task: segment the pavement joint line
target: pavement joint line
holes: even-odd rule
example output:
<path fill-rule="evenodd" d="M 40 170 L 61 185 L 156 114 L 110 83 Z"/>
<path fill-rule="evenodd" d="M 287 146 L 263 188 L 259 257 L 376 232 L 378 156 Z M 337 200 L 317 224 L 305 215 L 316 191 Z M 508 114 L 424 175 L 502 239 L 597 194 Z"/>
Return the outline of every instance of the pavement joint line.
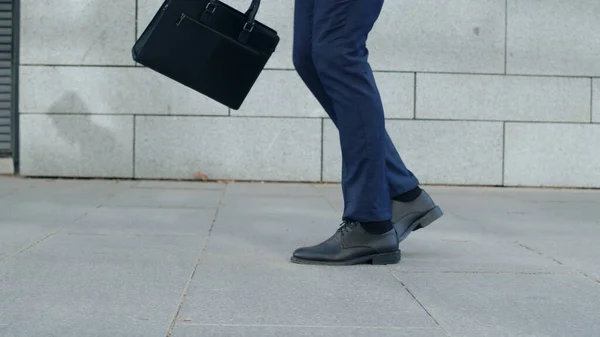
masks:
<path fill-rule="evenodd" d="M 587 278 L 588 278 L 593 281 L 599 284 L 600 284 L 600 279 L 596 279 L 596 278 L 585 273 L 580 271 L 576 271 L 580 274 Z"/>
<path fill-rule="evenodd" d="M 330 200 L 317 186 L 313 185 L 310 185 L 314 188 L 319 192 L 320 197 L 324 199 L 329 206 L 337 213 L 338 211 L 335 206 Z"/>
<path fill-rule="evenodd" d="M 167 332 L 166 337 L 171 337 L 173 333 L 176 324 L 188 292 L 192 281 L 200 264 L 200 262 L 208 245 L 210 238 L 221 208 L 221 204 L 224 202 L 225 196 L 227 192 L 227 187 L 222 192 L 216 209 L 213 218 L 212 222 L 197 258 L 194 268 L 184 287 L 180 301 L 176 311 L 170 324 L 169 328 Z"/>
<path fill-rule="evenodd" d="M 15 253 L 6 256 L 4 259 L 0 260 L 0 264 L 7 261 L 26 251 L 40 243 L 55 235 L 55 232 L 53 232 L 31 244 L 30 245 L 23 248 Z"/>
<path fill-rule="evenodd" d="M 518 241 L 515 241 L 514 243 L 528 250 L 554 262 L 560 265 L 565 265 L 562 262 L 552 257 L 546 255 L 541 252 L 534 249 Z"/>
<path fill-rule="evenodd" d="M 5 262 L 18 255 L 32 248 L 40 243 L 57 234 L 61 229 L 70 224 L 73 224 L 88 215 L 89 212 L 100 207 L 100 204 L 86 211 L 82 214 L 74 219 L 70 222 L 60 225 L 54 229 L 51 233 L 44 237 L 16 252 L 5 257 L 4 259 L 0 260 L 0 264 L 1 263 Z M 54 224 L 58 223 L 57 220 Z"/>
<path fill-rule="evenodd" d="M 435 323 L 444 333 L 446 336 L 450 337 L 450 335 L 439 322 L 425 307 L 410 290 L 401 279 L 397 276 L 389 265 L 385 265 L 390 273 L 404 288 L 410 295 L 419 305 Z"/>
<path fill-rule="evenodd" d="M 239 324 L 197 323 L 190 323 L 184 322 L 180 326 L 200 327 L 204 326 L 209 327 L 271 327 L 294 328 L 311 328 L 315 329 L 320 328 L 328 329 L 349 328 L 363 329 L 384 330 L 388 329 L 393 330 L 441 330 L 437 327 L 413 327 L 391 326 L 345 326 L 343 325 L 339 326 L 317 325 L 300 325 L 294 324 L 290 325 L 278 324 Z"/>
<path fill-rule="evenodd" d="M 75 218 L 68 222 L 62 224 L 55 228 L 51 233 L 37 241 L 28 246 L 27 246 L 13 254 L 7 255 L 4 259 L 0 259 L 0 264 L 7 261 L 16 256 L 32 248 L 42 242 L 53 236 L 57 235 L 61 229 L 69 225 L 74 224 L 85 217 L 91 212 L 102 207 L 102 203 L 100 203 L 83 212 L 80 216 Z M 106 199 L 108 200 L 114 197 L 114 195 L 108 195 Z M 52 223 L 55 224 L 59 223 L 59 220 Z"/>
<path fill-rule="evenodd" d="M 530 247 L 520 242 L 517 241 L 513 242 L 524 248 L 545 258 L 555 262 L 557 264 L 569 267 L 573 272 L 590 280 L 598 284 L 600 284 L 600 280 L 576 269 L 566 265 L 560 261 L 556 259 Z"/>

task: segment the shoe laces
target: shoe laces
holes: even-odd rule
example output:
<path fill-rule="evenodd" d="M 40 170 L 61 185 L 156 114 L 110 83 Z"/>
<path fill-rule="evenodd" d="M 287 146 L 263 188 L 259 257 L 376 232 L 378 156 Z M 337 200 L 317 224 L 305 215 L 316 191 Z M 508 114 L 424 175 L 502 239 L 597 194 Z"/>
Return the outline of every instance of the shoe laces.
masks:
<path fill-rule="evenodd" d="M 339 227 L 339 231 L 343 234 L 344 234 L 355 228 L 358 224 L 359 223 L 355 221 L 345 220 L 345 221 L 341 223 Z"/>

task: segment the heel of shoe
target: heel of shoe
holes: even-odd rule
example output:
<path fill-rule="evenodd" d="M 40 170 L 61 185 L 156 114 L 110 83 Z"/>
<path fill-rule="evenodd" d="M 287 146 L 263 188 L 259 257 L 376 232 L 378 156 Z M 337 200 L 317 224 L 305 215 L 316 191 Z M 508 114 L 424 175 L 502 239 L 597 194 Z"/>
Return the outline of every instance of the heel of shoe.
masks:
<path fill-rule="evenodd" d="M 398 250 L 396 251 L 391 253 L 379 254 L 373 257 L 372 262 L 373 265 L 381 265 L 394 264 L 398 263 L 401 259 L 401 252 L 402 251 Z"/>
<path fill-rule="evenodd" d="M 415 231 L 419 229 L 424 228 L 443 216 L 443 211 L 437 206 L 427 213 L 427 214 L 417 221 L 417 225 L 413 231 Z"/>

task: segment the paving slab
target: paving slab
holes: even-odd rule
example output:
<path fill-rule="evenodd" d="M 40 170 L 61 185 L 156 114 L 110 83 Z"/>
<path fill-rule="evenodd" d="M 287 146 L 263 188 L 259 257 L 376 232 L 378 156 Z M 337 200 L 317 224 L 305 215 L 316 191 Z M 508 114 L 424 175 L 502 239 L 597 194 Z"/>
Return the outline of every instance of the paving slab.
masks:
<path fill-rule="evenodd" d="M 600 235 L 600 191 L 572 190 L 529 189 L 479 188 L 467 188 L 427 187 L 428 191 L 445 213 L 444 217 L 434 224 L 436 229 L 446 228 L 460 234 L 459 229 L 473 233 L 492 235 L 495 238 L 515 242 L 525 237 L 544 235 L 573 235 L 577 233 L 588 235 Z"/>
<path fill-rule="evenodd" d="M 529 236 L 521 240 L 523 246 L 531 250 L 533 254 L 538 254 L 548 260 L 580 273 L 596 281 L 600 284 L 600 261 L 598 258 L 600 255 L 600 246 L 598 243 L 599 234 L 594 235 L 560 236 L 562 237 L 547 236 L 533 237 Z"/>
<path fill-rule="evenodd" d="M 499 240 L 488 237 L 466 233 L 453 235 L 445 235 L 444 232 L 432 229 L 422 233 L 416 232 L 408 239 L 401 244 L 402 255 L 403 261 L 390 267 L 399 272 L 435 272 L 495 273 L 557 273 L 564 274 L 573 273 L 572 269 L 558 263 L 533 252 L 514 242 Z"/>
<path fill-rule="evenodd" d="M 10 194 L 0 199 L 0 260 L 1 260 L 26 248 L 76 220 L 92 210 L 109 197 L 109 192 L 115 190 L 117 185 L 109 182 L 93 183 L 86 182 L 78 183 L 71 181 L 60 181 L 8 178 L 1 178 L 0 183 L 0 191 L 12 190 Z"/>
<path fill-rule="evenodd" d="M 212 189 L 203 190 L 189 189 L 153 189 L 133 188 L 122 191 L 105 202 L 102 206 L 121 207 L 145 207 L 168 208 L 192 208 L 196 209 L 201 208 L 212 209 L 216 209 L 224 191 Z"/>
<path fill-rule="evenodd" d="M 0 262 L 4 260 L 48 236 L 56 230 L 55 225 L 49 225 L 48 223 L 37 221 L 29 221 L 21 220 L 17 221 L 13 220 L 9 221 L 1 219 L 2 215 L 0 213 Z"/>
<path fill-rule="evenodd" d="M 422 327 L 435 328 L 436 324 L 396 279 L 390 273 L 386 266 L 366 267 L 332 268 L 296 265 L 288 263 L 252 264 L 237 264 L 223 263 L 219 259 L 206 257 L 198 268 L 183 305 L 178 322 L 198 324 L 284 325 L 302 326 L 373 327 Z"/>
<path fill-rule="evenodd" d="M 54 199 L 39 200 L 34 197 L 29 200 L 23 199 L 23 197 L 15 198 L 10 197 L 6 202 L 0 202 L 0 221 L 34 221 L 45 224 L 49 226 L 54 227 L 67 224 L 82 216 L 87 212 L 97 207 L 96 203 L 87 201 L 70 205 L 65 200 L 61 201 Z"/>
<path fill-rule="evenodd" d="M 11 188 L 5 187 L 1 190 L 0 191 L 0 204 L 4 202 L 6 202 L 1 199 L 8 197 L 10 195 L 11 195 L 16 192 L 17 189 L 15 188 Z"/>
<path fill-rule="evenodd" d="M 205 252 L 207 256 L 214 256 L 230 263 L 242 264 L 247 263 L 289 263 L 289 259 L 293 251 L 300 246 L 316 244 L 334 233 L 341 221 L 339 216 L 325 201 L 322 197 L 290 196 L 286 197 L 262 196 L 248 197 L 230 194 L 229 190 L 223 201 Z"/>
<path fill-rule="evenodd" d="M 183 181 L 161 180 L 149 180 L 145 181 L 138 181 L 132 188 L 149 189 L 189 189 L 212 190 L 222 190 L 227 188 L 229 184 L 221 183 L 217 183 L 198 181 Z"/>
<path fill-rule="evenodd" d="M 446 215 L 427 229 L 415 232 L 402 244 L 403 258 L 399 264 L 388 266 L 319 267 L 290 264 L 289 258 L 295 248 L 317 243 L 332 235 L 341 221 L 343 206 L 341 187 L 334 184 L 210 183 L 195 181 L 147 181 L 30 179 L 0 178 L 0 325 L 0 336 L 165 336 L 181 305 L 172 336 L 402 336 L 430 337 L 447 336 L 593 336 L 600 328 L 596 313 L 600 282 L 597 239 L 600 235 L 600 191 L 426 186 Z"/>
<path fill-rule="evenodd" d="M 295 326 L 242 326 L 236 325 L 232 326 L 226 325 L 179 325 L 174 329 L 173 337 L 195 337 L 199 336 L 230 337 L 262 336 L 267 337 L 279 337 L 283 336 L 290 337 L 371 337 L 375 336 L 380 337 L 445 337 L 447 336 L 442 329 L 428 328 L 405 328 L 353 327 L 317 327 Z"/>
<path fill-rule="evenodd" d="M 121 183 L 113 181 L 69 180 L 43 180 L 23 180 L 24 185 L 19 187 L 17 191 L 4 200 L 4 203 L 9 203 L 21 205 L 31 203 L 46 203 L 64 207 L 77 206 L 85 206 L 96 207 L 123 190 L 127 189 L 131 186 L 126 183 Z M 36 207 L 30 205 L 30 210 L 35 210 Z M 2 207 L 3 202 L 0 202 L 0 207 Z"/>
<path fill-rule="evenodd" d="M 316 189 L 314 184 L 281 183 L 277 184 L 273 183 L 245 183 L 233 182 L 228 187 L 228 195 L 238 196 L 246 196 L 253 197 L 257 196 L 268 197 L 288 196 L 293 197 L 311 197 L 319 195 L 319 191 Z"/>
<path fill-rule="evenodd" d="M 340 185 L 330 184 L 320 185 L 315 186 L 325 198 L 330 206 L 334 209 L 340 214 L 343 214 L 344 206 L 342 190 Z"/>
<path fill-rule="evenodd" d="M 221 202 L 221 210 L 220 215 L 228 215 L 235 216 L 239 215 L 250 216 L 255 220 L 259 221 L 263 219 L 269 220 L 275 218 L 282 220 L 282 217 L 296 217 L 300 218 L 305 216 L 318 215 L 323 213 L 336 215 L 337 219 L 341 221 L 341 216 L 330 207 L 322 197 L 318 196 L 257 196 L 247 197 L 245 196 L 233 195 L 228 192 Z"/>
<path fill-rule="evenodd" d="M 138 237 L 98 236 L 55 235 L 16 257 L 2 263 L 0 270 L 0 304 L 4 309 L 0 311 L 0 335 L 15 337 L 38 336 L 165 336 L 179 304 L 182 292 L 195 264 L 202 241 L 195 237 Z"/>
<path fill-rule="evenodd" d="M 128 207 L 99 207 L 88 212 L 82 217 L 71 224 L 61 228 L 59 232 L 68 233 L 115 234 L 127 235 L 205 235 L 210 227 L 214 218 L 216 210 L 212 209 L 174 208 Z"/>
<path fill-rule="evenodd" d="M 483 242 L 487 244 L 494 241 L 512 243 L 530 252 L 528 259 L 510 262 L 512 266 L 521 266 L 528 261 L 539 261 L 536 266 L 541 267 L 548 264 L 540 261 L 534 255 L 554 264 L 553 270 L 558 267 L 585 274 L 600 281 L 600 263 L 594 258 L 600 254 L 596 240 L 600 235 L 600 191 L 596 190 L 512 189 L 463 189 L 433 188 L 432 194 L 444 208 L 446 215 L 442 220 L 423 231 L 415 232 L 415 238 L 427 235 L 434 235 L 435 231 L 443 231 L 445 236 L 454 236 L 457 240 L 475 236 L 486 237 Z M 510 256 L 510 251 L 497 251 L 496 259 L 503 259 Z M 406 244 L 417 249 L 417 241 L 413 239 Z M 460 260 L 473 262 L 478 259 L 478 254 L 473 257 Z M 424 245 L 433 244 L 429 239 Z"/>
<path fill-rule="evenodd" d="M 482 221 L 486 223 L 492 221 L 511 224 L 509 220 L 526 216 L 530 219 L 537 220 L 551 220 L 561 215 L 561 212 L 567 212 L 573 215 L 570 220 L 578 220 L 583 218 L 599 220 L 600 212 L 600 190 L 539 189 L 495 188 L 471 188 L 427 187 L 428 191 L 443 208 L 448 212 L 462 216 L 470 220 Z"/>
<path fill-rule="evenodd" d="M 56 191 L 60 191 L 64 193 L 72 193 L 76 191 L 87 191 L 91 192 L 98 191 L 102 191 L 108 189 L 113 189 L 128 188 L 134 186 L 140 182 L 129 180 L 107 179 L 77 179 L 39 178 L 13 177 L 20 187 L 29 186 L 40 190 Z"/>
<path fill-rule="evenodd" d="M 297 197 L 274 196 L 266 190 L 251 198 L 242 195 L 226 193 L 208 244 L 186 297 L 178 323 L 191 327 L 182 330 L 181 334 L 195 333 L 222 334 L 245 334 L 257 328 L 216 329 L 205 324 L 282 325 L 277 329 L 264 327 L 256 333 L 270 334 L 288 332 L 292 335 L 311 333 L 310 326 L 357 327 L 419 327 L 436 328 L 435 324 L 390 273 L 386 267 L 333 269 L 325 267 L 309 267 L 290 264 L 289 259 L 294 249 L 301 245 L 316 243 L 336 230 L 339 217 L 318 193 L 313 198 L 301 193 Z M 301 327 L 298 331 L 289 330 L 289 325 Z M 338 334 L 349 332 L 342 329 L 333 333 Z M 331 312 L 337 312 L 332 321 Z M 353 309 L 339 311 L 341 307 Z M 365 331 L 353 332 L 358 335 Z M 390 315 L 380 315 L 386 311 Z"/>
<path fill-rule="evenodd" d="M 29 179 L 25 179 L 14 176 L 6 176 L 2 175 L 1 177 L 0 175 L 0 182 L 2 189 L 13 188 L 19 188 L 21 189 L 30 187 L 34 182 L 38 181 L 37 179 L 33 180 Z"/>
<path fill-rule="evenodd" d="M 20 180 L 10 177 L 6 177 L 0 176 L 0 204 L 4 202 L 2 199 L 17 192 L 19 189 L 23 189 L 27 188 L 24 183 L 20 182 Z"/>
<path fill-rule="evenodd" d="M 451 336 L 470 337 L 488 336 L 492 337 L 537 336 L 551 337 L 576 336 L 595 336 L 600 329 L 600 319 L 598 319 L 597 304 L 600 299 L 600 284 L 577 275 L 499 275 L 479 274 L 397 273 L 398 277 L 427 310 Z"/>

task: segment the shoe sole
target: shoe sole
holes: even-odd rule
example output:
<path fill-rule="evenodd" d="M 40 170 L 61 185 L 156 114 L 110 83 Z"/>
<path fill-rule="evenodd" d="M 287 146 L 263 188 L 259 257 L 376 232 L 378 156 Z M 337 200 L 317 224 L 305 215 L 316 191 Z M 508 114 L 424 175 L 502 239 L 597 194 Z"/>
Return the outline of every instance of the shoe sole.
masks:
<path fill-rule="evenodd" d="M 353 265 L 362 264 L 383 265 L 394 264 L 398 263 L 401 259 L 401 251 L 397 249 L 397 251 L 390 253 L 370 255 L 368 256 L 360 257 L 345 261 L 325 261 L 309 260 L 292 257 L 291 262 L 298 264 L 323 265 L 331 265 L 336 266 Z"/>
<path fill-rule="evenodd" d="M 398 238 L 399 242 L 401 242 L 408 237 L 409 234 L 413 232 L 426 227 L 443 216 L 443 211 L 437 206 L 429 211 L 423 216 L 415 221 L 402 233 L 398 233 Z"/>

